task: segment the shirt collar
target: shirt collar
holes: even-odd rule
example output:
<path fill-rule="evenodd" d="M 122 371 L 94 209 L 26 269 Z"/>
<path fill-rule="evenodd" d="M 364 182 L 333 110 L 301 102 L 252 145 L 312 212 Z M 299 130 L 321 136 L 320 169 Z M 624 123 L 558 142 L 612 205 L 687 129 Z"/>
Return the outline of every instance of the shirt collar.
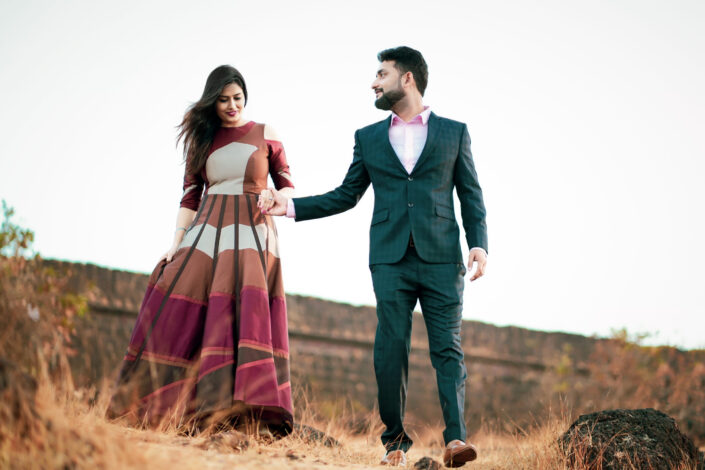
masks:
<path fill-rule="evenodd" d="M 408 124 L 416 122 L 420 119 L 422 125 L 427 125 L 431 110 L 429 106 L 424 106 L 424 110 L 412 119 Z M 391 126 L 399 124 L 407 124 L 396 113 L 392 112 Z"/>

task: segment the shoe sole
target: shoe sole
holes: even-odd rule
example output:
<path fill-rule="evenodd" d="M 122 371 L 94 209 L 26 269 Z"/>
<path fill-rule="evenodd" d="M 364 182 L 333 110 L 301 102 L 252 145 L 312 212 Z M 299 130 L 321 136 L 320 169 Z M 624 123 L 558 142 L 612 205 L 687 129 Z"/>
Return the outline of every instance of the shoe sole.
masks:
<path fill-rule="evenodd" d="M 475 460 L 477 457 L 477 452 L 472 448 L 468 448 L 459 452 L 454 455 L 448 460 L 443 462 L 446 467 L 454 468 L 462 466 L 466 463 Z"/>

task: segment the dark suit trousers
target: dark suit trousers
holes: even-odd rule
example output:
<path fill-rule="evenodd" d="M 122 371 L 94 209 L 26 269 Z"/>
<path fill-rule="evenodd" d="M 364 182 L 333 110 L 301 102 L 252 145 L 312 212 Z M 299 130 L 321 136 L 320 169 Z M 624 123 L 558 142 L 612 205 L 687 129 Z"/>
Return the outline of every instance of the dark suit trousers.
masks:
<path fill-rule="evenodd" d="M 419 300 L 427 329 L 431 361 L 436 373 L 440 402 L 445 423 L 444 439 L 446 444 L 455 439 L 465 440 L 464 403 L 466 372 L 460 334 L 465 267 L 458 263 L 440 264 L 427 263 L 420 259 L 414 248 L 410 247 L 401 261 L 393 264 L 378 264 L 370 266 L 377 303 L 378 326 L 376 332 L 374 351 L 374 363 L 378 389 L 378 400 L 381 419 L 386 428 L 382 435 L 382 442 L 388 450 L 401 449 L 405 451 L 413 444 L 403 427 L 407 391 L 408 361 L 413 309 Z"/>

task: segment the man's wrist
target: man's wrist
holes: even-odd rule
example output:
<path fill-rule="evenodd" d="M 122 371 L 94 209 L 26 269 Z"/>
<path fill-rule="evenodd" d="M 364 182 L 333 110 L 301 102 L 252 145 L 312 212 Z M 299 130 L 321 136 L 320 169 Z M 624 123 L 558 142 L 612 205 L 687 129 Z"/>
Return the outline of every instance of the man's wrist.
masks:
<path fill-rule="evenodd" d="M 470 249 L 470 253 L 471 252 L 474 250 L 478 250 L 482 252 L 485 256 L 486 257 L 488 256 L 487 252 L 484 248 L 480 247 L 474 247 Z"/>
<path fill-rule="evenodd" d="M 293 201 L 293 199 L 289 199 L 288 198 L 287 203 L 286 217 L 290 218 L 294 218 L 296 217 L 295 208 Z"/>

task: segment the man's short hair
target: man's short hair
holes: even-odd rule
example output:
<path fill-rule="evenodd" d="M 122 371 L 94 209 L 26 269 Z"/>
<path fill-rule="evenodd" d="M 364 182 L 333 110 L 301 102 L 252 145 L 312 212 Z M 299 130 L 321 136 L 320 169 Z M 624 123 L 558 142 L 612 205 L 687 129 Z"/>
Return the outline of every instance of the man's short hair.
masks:
<path fill-rule="evenodd" d="M 404 46 L 394 48 L 387 49 L 378 53 L 377 58 L 380 62 L 387 61 L 395 61 L 395 68 L 402 73 L 411 72 L 414 78 L 417 88 L 423 97 L 428 81 L 428 67 L 421 53 L 414 49 Z"/>

